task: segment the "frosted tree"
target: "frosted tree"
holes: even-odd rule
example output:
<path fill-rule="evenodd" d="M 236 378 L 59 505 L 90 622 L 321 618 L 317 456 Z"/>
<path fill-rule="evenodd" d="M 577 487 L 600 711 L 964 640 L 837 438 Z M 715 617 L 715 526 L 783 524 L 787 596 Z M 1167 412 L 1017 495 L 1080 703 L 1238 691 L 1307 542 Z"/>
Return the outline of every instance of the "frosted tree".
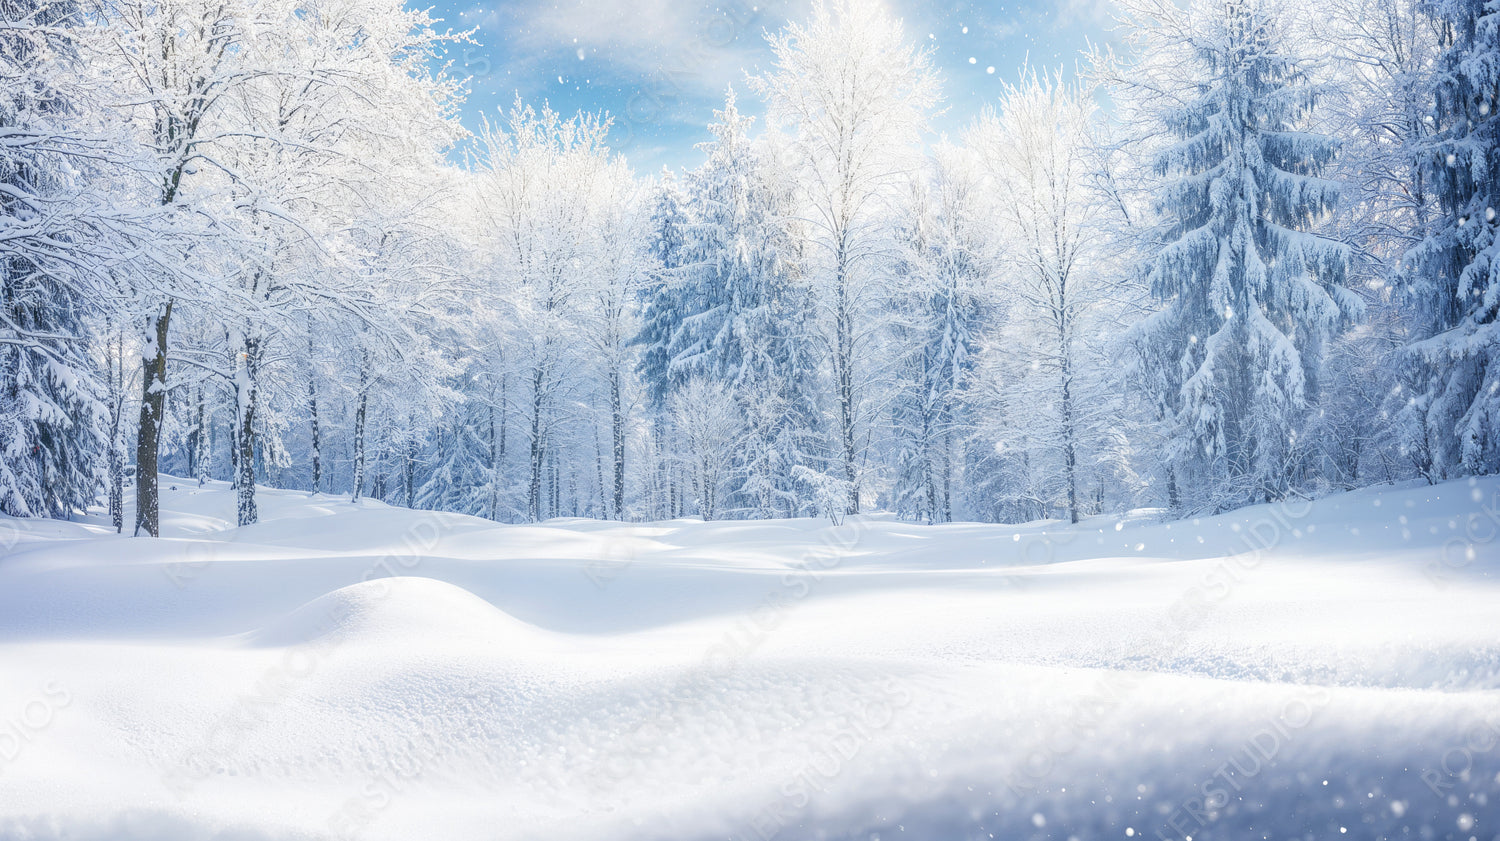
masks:
<path fill-rule="evenodd" d="M 690 228 L 693 223 L 687 197 L 674 173 L 664 170 L 660 181 L 655 185 L 649 217 L 646 224 L 649 234 L 647 246 L 651 277 L 643 293 L 646 302 L 641 327 L 634 343 L 641 348 L 637 369 L 645 383 L 652 409 L 661 409 L 680 381 L 674 379 L 674 340 L 690 303 L 684 299 L 690 285 L 694 285 L 690 273 L 700 268 L 689 245 Z"/>
<path fill-rule="evenodd" d="M 1361 312 L 1359 300 L 1342 287 L 1348 248 L 1310 230 L 1336 206 L 1338 185 L 1319 176 L 1338 148 L 1335 140 L 1303 129 L 1319 97 L 1268 4 L 1251 0 L 1214 0 L 1180 8 L 1168 2 L 1131 4 L 1133 63 L 1118 69 L 1114 80 L 1128 118 L 1145 121 L 1172 139 L 1156 155 L 1158 209 L 1165 219 L 1164 246 L 1151 262 L 1149 282 L 1161 308 L 1137 328 L 1148 386 L 1169 421 L 1166 456 L 1176 469 L 1175 487 L 1197 491 L 1189 504 L 1222 507 L 1284 496 L 1299 471 L 1298 435 L 1309 404 L 1317 401 L 1318 376 L 1326 342 Z"/>
<path fill-rule="evenodd" d="M 1500 203 L 1500 36 L 1500 7 L 1482 0 L 1440 0 L 1431 5 L 1432 14 L 1443 24 L 1444 41 L 1437 71 L 1432 135 L 1421 145 L 1423 170 L 1442 211 L 1430 223 L 1424 240 L 1408 252 L 1405 292 L 1415 311 L 1419 339 L 1410 349 L 1417 369 L 1404 419 L 1411 453 L 1419 469 L 1432 480 L 1465 474 L 1489 474 L 1500 470 L 1500 445 L 1494 432 L 1500 418 L 1500 243 L 1497 207 Z"/>
<path fill-rule="evenodd" d="M 548 108 L 537 111 L 517 100 L 504 127 L 486 127 L 482 132 L 481 176 L 476 187 L 482 213 L 489 225 L 495 287 L 507 301 L 513 327 L 506 344 L 517 383 L 513 393 L 529 449 L 526 511 L 533 521 L 558 514 L 565 481 L 577 482 L 573 464 L 563 464 L 562 440 L 581 420 L 579 407 L 586 404 L 590 366 L 584 356 L 589 334 L 585 329 L 589 308 L 597 302 L 590 294 L 599 289 L 599 236 L 606 220 L 601 214 L 605 183 L 618 165 L 605 145 L 609 122 L 590 114 L 564 119 Z"/>
<path fill-rule="evenodd" d="M 1021 374 L 1012 411 L 1041 412 L 1040 427 L 1030 430 L 1037 443 L 1059 454 L 1064 507 L 1073 523 L 1079 520 L 1083 449 L 1099 430 L 1092 410 L 1103 407 L 1098 395 L 1083 393 L 1093 371 L 1087 370 L 1084 342 L 1109 292 L 1100 254 L 1106 205 L 1090 181 L 1095 161 L 1091 131 L 1094 110 L 1093 91 L 1027 72 L 1019 86 L 1007 86 L 1002 96 L 1002 112 L 983 116 L 966 139 L 982 160 L 990 177 L 1001 228 L 1007 282 L 1004 294 L 1011 300 L 1013 326 L 1024 327 L 1030 336 L 1014 330 L 1010 336 L 1025 348 L 1021 356 L 1032 369 Z"/>
<path fill-rule="evenodd" d="M 785 471 L 813 421 L 801 394 L 808 352 L 802 318 L 807 305 L 794 281 L 794 246 L 781 216 L 785 202 L 767 176 L 749 133 L 752 119 L 739 114 L 732 89 L 710 129 L 716 139 L 699 147 L 707 156 L 705 163 L 687 176 L 682 208 L 672 207 L 673 194 L 664 193 L 657 217 L 658 278 L 643 332 L 637 341 L 646 346 L 643 364 L 658 395 L 698 376 L 726 385 L 743 406 L 751 428 L 742 457 L 745 499 L 762 517 L 784 508 L 793 489 Z"/>
<path fill-rule="evenodd" d="M 635 368 L 643 386 L 650 419 L 649 458 L 653 468 L 648 485 L 648 505 L 654 516 L 670 518 L 679 515 L 675 462 L 668 457 L 672 432 L 668 401 L 681 383 L 672 370 L 673 339 L 690 305 L 684 291 L 694 285 L 692 274 L 701 268 L 689 250 L 689 229 L 693 221 L 687 197 L 673 172 L 665 169 L 654 190 L 647 227 L 648 276 L 642 294 L 644 304 L 639 332 L 633 343 L 639 347 Z"/>
<path fill-rule="evenodd" d="M 816 298 L 823 341 L 833 380 L 832 408 L 837 470 L 850 490 L 848 511 L 860 511 L 860 478 L 866 464 L 872 425 L 881 409 L 874 382 L 884 374 L 876 353 L 894 256 L 890 229 L 910 175 L 917 165 L 915 146 L 940 93 L 929 54 L 906 43 L 901 25 L 880 6 L 867 0 L 817 2 L 807 25 L 794 24 L 769 39 L 777 63 L 774 72 L 751 80 L 756 91 L 768 101 L 771 122 L 792 132 L 791 147 L 797 159 L 798 208 L 805 220 L 812 250 L 806 255 L 806 271 Z"/>
<path fill-rule="evenodd" d="M 894 299 L 904 316 L 893 324 L 894 346 L 902 353 L 891 414 L 896 448 L 896 474 L 892 494 L 897 512 L 934 523 L 952 520 L 957 476 L 961 460 L 958 449 L 967 425 L 963 392 L 969 384 L 988 307 L 982 287 L 989 279 L 990 264 L 977 168 L 963 150 L 945 145 L 936 150 L 930 170 L 914 183 L 909 220 L 902 230 L 905 247 L 902 263 L 905 292 Z"/>
<path fill-rule="evenodd" d="M 709 158 L 702 167 L 689 174 L 686 186 L 693 211 L 692 222 L 686 231 L 686 250 L 695 269 L 676 290 L 688 311 L 681 316 L 668 343 L 670 377 L 684 379 L 701 374 L 734 386 L 753 378 L 771 375 L 776 363 L 769 320 L 772 300 L 785 274 L 781 259 L 785 248 L 775 215 L 774 198 L 758 172 L 758 161 L 748 134 L 753 119 L 740 115 L 731 88 L 722 111 L 715 111 L 717 122 L 708 126 L 716 140 L 699 146 Z"/>
<path fill-rule="evenodd" d="M 441 261 L 413 262 L 412 242 L 440 243 L 443 237 L 419 218 L 430 204 L 439 150 L 462 136 L 447 111 L 458 93 L 455 82 L 430 73 L 426 64 L 445 37 L 432 31 L 428 16 L 382 0 L 320 8 L 305 2 L 288 8 L 287 25 L 258 35 L 256 46 L 274 56 L 277 73 L 258 76 L 240 88 L 238 115 L 247 131 L 226 144 L 237 179 L 231 188 L 246 237 L 255 247 L 241 265 L 230 271 L 240 307 L 223 310 L 234 364 L 236 479 L 240 525 L 254 522 L 257 422 L 278 406 L 262 396 L 266 366 L 291 348 L 276 348 L 278 337 L 294 337 L 299 350 L 309 310 L 343 311 L 362 321 L 389 316 L 366 301 L 387 294 L 427 298 L 430 313 L 433 284 L 421 282 Z M 338 271 L 324 243 L 369 221 L 350 218 L 373 215 L 386 253 L 360 254 L 354 261 L 375 271 Z M 406 346 L 403 356 L 414 355 L 411 331 L 422 318 L 403 306 L 407 331 L 384 325 L 364 335 L 383 335 Z M 391 130 L 389 114 L 403 113 L 399 131 Z M 423 427 L 407 422 L 395 427 L 413 435 Z M 301 388 L 279 404 L 298 406 Z M 412 502 L 411 476 L 404 474 L 407 504 Z M 406 284 L 393 293 L 380 287 L 393 281 Z M 417 255 L 436 256 L 431 248 L 418 247 Z M 319 14 L 294 14 L 317 7 Z"/>
<path fill-rule="evenodd" d="M 352 420 L 350 427 L 352 472 L 350 483 L 351 501 L 359 501 L 369 484 L 378 499 L 388 499 L 391 467 L 397 470 L 403 505 L 415 506 L 418 490 L 416 464 L 424 438 L 459 399 L 449 387 L 457 354 L 437 342 L 445 323 L 458 317 L 460 285 L 453 267 L 457 259 L 446 251 L 454 247 L 437 224 L 440 204 L 433 204 L 433 196 L 408 182 L 404 201 L 392 193 L 381 194 L 379 207 L 367 207 L 348 233 L 351 251 L 348 269 L 352 289 L 363 290 L 363 306 L 342 310 L 337 344 Z"/>
<path fill-rule="evenodd" d="M 80 111 L 90 106 L 75 37 L 79 13 L 75 4 L 6 0 L 0 3 L 0 228 L 0 398 L 0 511 L 17 516 L 66 517 L 92 503 L 100 483 L 99 460 L 108 443 L 102 393 L 89 348 L 89 323 L 108 284 L 95 283 L 95 275 L 109 265 L 110 219 L 98 196 L 90 194 L 91 179 L 101 173 L 96 161 L 107 147 L 104 138 L 80 130 Z"/>
<path fill-rule="evenodd" d="M 743 419 L 732 392 L 725 384 L 698 376 L 692 378 L 671 398 L 671 411 L 685 448 L 682 458 L 686 462 L 698 512 L 705 521 L 716 519 L 720 514 L 723 497 L 733 477 L 735 458 L 743 433 Z"/>
<path fill-rule="evenodd" d="M 1420 241 L 1434 201 L 1421 165 L 1420 148 L 1433 130 L 1431 107 L 1433 72 L 1441 40 L 1440 24 L 1424 12 L 1425 0 L 1337 0 L 1332 16 L 1321 10 L 1298 25 L 1309 31 L 1308 39 L 1329 57 L 1318 69 L 1325 86 L 1337 92 L 1320 111 L 1320 123 L 1342 140 L 1334 170 L 1345 183 L 1337 229 L 1353 246 L 1351 275 L 1388 286 L 1396 275 L 1402 254 Z"/>
<path fill-rule="evenodd" d="M 1347 186 L 1329 233 L 1351 244 L 1350 288 L 1364 299 L 1367 315 L 1364 322 L 1331 343 L 1326 359 L 1322 404 L 1307 428 L 1308 445 L 1317 449 L 1319 478 L 1334 487 L 1349 488 L 1371 481 L 1398 479 L 1413 469 L 1403 450 L 1420 455 L 1426 448 L 1404 446 L 1394 418 L 1408 402 L 1402 350 L 1414 325 L 1401 294 L 1402 256 L 1421 241 L 1438 209 L 1420 151 L 1435 128 L 1431 114 L 1434 74 L 1442 33 L 1425 0 L 1339 0 L 1334 6 L 1307 13 L 1297 25 L 1307 31 L 1309 41 L 1327 53 L 1320 75 L 1336 93 L 1320 111 L 1325 130 L 1343 140 L 1334 175 Z"/>
<path fill-rule="evenodd" d="M 630 378 L 632 343 L 638 332 L 640 290 L 645 286 L 650 263 L 643 222 L 646 210 L 638 183 L 623 158 L 615 157 L 601 170 L 593 199 L 596 223 L 589 244 L 589 288 L 583 320 L 583 333 L 596 361 L 598 415 L 605 434 L 595 436 L 596 473 L 604 516 L 618 519 L 624 517 L 626 502 L 626 469 L 627 437 L 633 397 Z"/>
<path fill-rule="evenodd" d="M 247 28 L 259 20 L 229 0 L 169 0 L 163 3 L 129 0 L 109 7 L 120 100 L 134 105 L 144 136 L 139 139 L 151 152 L 149 166 L 157 204 L 170 212 L 163 217 L 165 232 L 213 217 L 219 208 L 214 188 L 198 189 L 198 177 L 207 167 L 215 178 L 221 174 L 212 162 L 215 142 L 224 137 L 229 126 L 220 121 L 227 94 L 256 74 L 247 63 L 251 55 L 242 48 L 248 37 Z M 134 531 L 159 535 L 157 474 L 168 387 L 168 345 L 175 300 L 182 291 L 208 292 L 192 282 L 200 277 L 186 264 L 191 256 L 183 250 L 179 264 L 135 286 L 138 308 L 149 313 L 141 317 L 141 395 L 136 454 L 137 486 Z"/>

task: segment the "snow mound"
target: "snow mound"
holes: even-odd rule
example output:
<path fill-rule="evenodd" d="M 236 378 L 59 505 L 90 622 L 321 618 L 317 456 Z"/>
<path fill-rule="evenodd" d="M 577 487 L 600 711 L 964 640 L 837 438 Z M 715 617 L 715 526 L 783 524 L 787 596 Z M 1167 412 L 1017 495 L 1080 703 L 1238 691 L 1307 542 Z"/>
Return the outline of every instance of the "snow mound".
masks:
<path fill-rule="evenodd" d="M 540 630 L 513 617 L 461 587 L 431 578 L 400 577 L 377 579 L 343 587 L 307 603 L 248 637 L 253 646 L 286 647 L 324 642 L 348 643 L 375 642 L 397 639 L 407 643 L 423 640 L 457 641 L 465 638 L 494 643 L 535 635 Z"/>

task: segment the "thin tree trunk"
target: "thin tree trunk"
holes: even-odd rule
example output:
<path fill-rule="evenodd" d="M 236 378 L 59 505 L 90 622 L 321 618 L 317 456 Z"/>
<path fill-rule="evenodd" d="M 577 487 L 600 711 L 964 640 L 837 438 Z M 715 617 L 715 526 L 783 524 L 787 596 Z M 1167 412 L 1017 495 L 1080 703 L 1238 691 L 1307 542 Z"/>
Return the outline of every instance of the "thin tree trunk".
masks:
<path fill-rule="evenodd" d="M 610 519 L 611 515 L 609 508 L 609 494 L 605 476 L 603 447 L 596 423 L 591 423 L 592 436 L 595 446 L 595 458 L 596 479 L 599 491 L 599 511 L 601 519 Z"/>
<path fill-rule="evenodd" d="M 414 509 L 416 496 L 415 479 L 415 471 L 418 453 L 418 444 L 414 433 L 406 445 L 404 461 L 404 474 L 405 506 L 410 509 Z M 411 427 L 415 428 L 415 420 L 413 419 Z"/>
<path fill-rule="evenodd" d="M 237 453 L 236 476 L 237 522 L 240 527 L 258 522 L 258 510 L 255 498 L 256 459 L 254 426 L 258 409 L 258 368 L 260 345 L 257 339 L 246 338 L 243 342 L 242 360 L 236 372 L 235 382 L 237 409 L 234 445 Z"/>
<path fill-rule="evenodd" d="M 122 428 L 125 404 L 124 336 L 116 333 L 115 345 L 110 354 L 110 432 L 108 458 L 108 502 L 111 519 L 117 533 L 123 533 L 124 509 L 124 487 L 125 455 Z"/>
<path fill-rule="evenodd" d="M 533 373 L 533 398 L 531 410 L 530 479 L 528 490 L 528 511 L 533 522 L 539 522 L 542 518 L 542 488 L 545 448 L 542 436 L 543 375 L 540 368 Z"/>
<path fill-rule="evenodd" d="M 488 408 L 490 485 L 489 490 L 488 519 L 498 522 L 499 491 L 500 481 L 500 455 L 501 449 L 500 436 L 497 429 L 494 405 L 492 401 Z"/>
<path fill-rule="evenodd" d="M 152 537 L 159 536 L 159 509 L 158 464 L 160 436 L 165 409 L 167 365 L 167 345 L 173 302 L 167 301 L 149 323 L 148 339 L 142 360 L 142 395 L 136 456 L 137 468 L 136 516 L 134 533 L 138 536 L 143 530 Z"/>
<path fill-rule="evenodd" d="M 547 454 L 548 472 L 548 519 L 560 516 L 560 468 L 556 453 L 549 450 Z"/>
<path fill-rule="evenodd" d="M 942 522 L 952 522 L 951 492 L 952 478 L 952 446 L 950 433 L 945 431 L 942 438 L 943 444 L 941 466 L 941 504 Z"/>
<path fill-rule="evenodd" d="M 577 475 L 576 471 L 570 469 L 568 473 L 568 480 L 567 484 L 571 505 L 571 514 L 574 518 L 580 516 L 580 507 L 579 509 L 580 496 L 577 489 Z"/>
<path fill-rule="evenodd" d="M 186 438 L 186 451 L 188 471 L 188 475 L 196 477 L 198 470 L 198 464 L 200 429 L 197 414 L 197 408 L 202 398 L 202 385 L 188 389 L 191 404 L 188 411 L 190 421 Z"/>
<path fill-rule="evenodd" d="M 924 405 L 922 413 L 921 446 L 920 454 L 921 464 L 921 473 L 925 487 L 927 521 L 931 523 L 938 522 L 937 482 L 934 474 L 935 460 L 932 455 L 933 439 L 931 413 Z"/>
<path fill-rule="evenodd" d="M 322 481 L 321 435 L 318 399 L 315 374 L 310 366 L 308 383 L 311 445 L 312 491 L 314 495 L 320 493 Z M 310 342 L 309 353 L 312 350 Z"/>
<path fill-rule="evenodd" d="M 362 497 L 366 466 L 366 425 L 368 394 L 367 389 L 367 375 L 362 371 L 361 384 L 355 416 L 353 467 L 351 502 L 358 502 Z"/>
<path fill-rule="evenodd" d="M 612 368 L 610 377 L 613 448 L 613 509 L 612 514 L 615 519 L 624 519 L 626 445 L 625 440 L 625 416 L 623 407 L 621 375 L 617 366 Z"/>
<path fill-rule="evenodd" d="M 200 488 L 206 485 L 211 473 L 211 465 L 212 451 L 210 444 L 212 432 L 207 409 L 207 399 L 204 388 L 200 386 L 198 391 L 197 412 L 197 432 L 195 465 L 196 469 L 196 479 Z"/>
<path fill-rule="evenodd" d="M 1079 522 L 1079 515 L 1077 495 L 1076 447 L 1071 390 L 1071 361 L 1068 357 L 1068 351 L 1064 350 L 1064 354 L 1061 390 L 1061 416 L 1069 511 L 1071 523 Z"/>
<path fill-rule="evenodd" d="M 859 489 L 857 483 L 854 417 L 853 347 L 852 303 L 849 298 L 847 270 L 848 259 L 841 241 L 837 259 L 834 368 L 838 393 L 840 432 L 844 473 L 850 488 L 846 513 L 859 514 Z"/>

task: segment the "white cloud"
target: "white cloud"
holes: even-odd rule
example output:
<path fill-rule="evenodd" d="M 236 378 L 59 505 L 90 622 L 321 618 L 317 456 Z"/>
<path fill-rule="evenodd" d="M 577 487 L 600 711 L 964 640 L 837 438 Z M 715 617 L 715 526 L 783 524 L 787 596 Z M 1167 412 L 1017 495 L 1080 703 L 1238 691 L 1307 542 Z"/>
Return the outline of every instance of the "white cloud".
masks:
<path fill-rule="evenodd" d="M 1060 30 L 1081 25 L 1106 29 L 1113 26 L 1117 7 L 1113 0 L 1062 0 L 1058 5 L 1053 27 Z"/>
<path fill-rule="evenodd" d="M 576 59 L 576 52 L 583 49 L 586 62 L 600 62 L 603 70 L 629 84 L 643 84 L 653 96 L 691 99 L 721 95 L 725 85 L 741 81 L 744 70 L 764 48 L 762 29 L 777 29 L 790 17 L 803 17 L 807 8 L 806 0 L 733 0 L 723 4 L 685 3 L 680 0 L 565 0 L 543 1 L 521 7 L 506 37 L 505 51 L 515 60 L 529 63 L 550 61 L 560 50 Z"/>

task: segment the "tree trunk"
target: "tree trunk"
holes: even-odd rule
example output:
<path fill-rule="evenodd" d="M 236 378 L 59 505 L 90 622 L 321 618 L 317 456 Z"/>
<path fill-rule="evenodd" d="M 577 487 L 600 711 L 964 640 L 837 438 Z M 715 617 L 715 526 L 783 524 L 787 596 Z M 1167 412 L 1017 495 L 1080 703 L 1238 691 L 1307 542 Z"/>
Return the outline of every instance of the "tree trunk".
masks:
<path fill-rule="evenodd" d="M 712 521 L 716 515 L 716 485 L 712 476 L 712 468 L 706 456 L 700 459 L 697 482 L 700 501 L 700 516 L 705 522 Z"/>
<path fill-rule="evenodd" d="M 186 438 L 187 449 L 188 475 L 195 477 L 198 473 L 198 465 L 200 430 L 200 425 L 198 421 L 197 409 L 202 399 L 202 385 L 189 390 L 192 405 L 188 410 L 190 421 Z"/>
<path fill-rule="evenodd" d="M 614 468 L 613 473 L 613 509 L 612 514 L 615 519 L 624 520 L 625 478 L 625 419 L 622 398 L 622 389 L 621 376 L 618 367 L 612 367 L 610 379 Z"/>
<path fill-rule="evenodd" d="M 362 498 L 366 464 L 366 420 L 368 395 L 366 386 L 368 378 L 362 373 L 361 384 L 355 416 L 353 471 L 351 502 L 358 502 Z"/>
<path fill-rule="evenodd" d="M 415 470 L 418 452 L 418 444 L 414 433 L 407 444 L 404 459 L 404 473 L 403 478 L 405 494 L 405 508 L 414 509 L 416 496 L 415 479 Z M 415 428 L 415 420 L 412 420 L 412 427 Z"/>
<path fill-rule="evenodd" d="M 561 480 L 560 467 L 556 454 L 549 451 L 547 461 L 549 466 L 548 475 L 548 519 L 560 516 L 561 508 Z"/>
<path fill-rule="evenodd" d="M 599 493 L 598 497 L 600 517 L 604 519 L 611 519 L 611 514 L 609 507 L 609 492 L 605 476 L 603 448 L 596 423 L 590 423 L 592 435 L 595 446 L 595 457 L 596 481 L 598 485 Z"/>
<path fill-rule="evenodd" d="M 489 424 L 489 448 L 490 486 L 489 490 L 488 519 L 498 522 L 499 489 L 500 479 L 500 455 L 501 449 L 500 436 L 497 429 L 495 414 L 495 408 L 492 402 L 488 408 Z"/>
<path fill-rule="evenodd" d="M 935 474 L 935 460 L 932 453 L 933 439 L 931 412 L 925 405 L 922 411 L 921 443 L 920 447 L 921 473 L 925 487 L 926 505 L 926 517 L 929 523 L 938 522 L 937 511 L 938 507 L 937 494 L 938 490 Z"/>
<path fill-rule="evenodd" d="M 258 407 L 258 367 L 260 344 L 258 339 L 245 338 L 242 343 L 241 357 L 236 371 L 235 384 L 237 409 L 234 446 L 237 453 L 236 474 L 237 522 L 240 527 L 258 522 L 258 510 L 255 498 L 255 424 Z"/>
<path fill-rule="evenodd" d="M 125 455 L 122 431 L 125 407 L 124 336 L 116 333 L 114 346 L 110 350 L 109 380 L 110 396 L 110 430 L 107 473 L 109 514 L 117 533 L 123 533 L 124 509 L 123 495 L 124 489 Z"/>
<path fill-rule="evenodd" d="M 320 493 L 322 476 L 321 441 L 321 436 L 316 377 L 310 367 L 309 374 L 309 404 L 311 445 L 312 491 L 314 495 Z"/>
<path fill-rule="evenodd" d="M 173 302 L 167 301 L 148 324 L 147 342 L 142 355 L 142 395 L 136 456 L 137 468 L 137 485 L 135 535 L 139 536 L 142 530 L 153 537 L 159 536 L 158 460 L 161 428 L 165 410 L 167 363 L 167 345 Z"/>
<path fill-rule="evenodd" d="M 211 439 L 212 432 L 207 411 L 207 398 L 204 390 L 201 386 L 198 392 L 197 411 L 197 438 L 195 442 L 196 454 L 195 458 L 196 478 L 199 487 L 203 487 L 209 479 L 211 474 L 211 460 L 212 456 Z"/>
<path fill-rule="evenodd" d="M 1076 524 L 1079 520 L 1077 492 L 1076 447 L 1071 389 L 1071 361 L 1068 357 L 1069 351 L 1065 349 L 1064 354 L 1061 390 L 1061 417 L 1069 512 L 1071 522 Z"/>
<path fill-rule="evenodd" d="M 848 288 L 847 268 L 848 258 L 841 242 L 837 259 L 834 365 L 839 406 L 840 436 L 844 474 L 850 488 L 846 513 L 859 514 L 859 491 L 856 472 L 856 451 L 854 421 L 853 344 L 852 304 Z"/>
<path fill-rule="evenodd" d="M 123 503 L 124 455 L 121 443 L 113 434 L 110 441 L 107 472 L 108 490 L 108 505 L 112 523 L 118 533 L 123 533 Z"/>
<path fill-rule="evenodd" d="M 528 490 L 528 512 L 532 521 L 537 522 L 542 521 L 542 488 L 545 448 L 542 436 L 543 375 L 539 368 L 533 375 L 533 398 L 531 410 L 530 479 Z"/>

